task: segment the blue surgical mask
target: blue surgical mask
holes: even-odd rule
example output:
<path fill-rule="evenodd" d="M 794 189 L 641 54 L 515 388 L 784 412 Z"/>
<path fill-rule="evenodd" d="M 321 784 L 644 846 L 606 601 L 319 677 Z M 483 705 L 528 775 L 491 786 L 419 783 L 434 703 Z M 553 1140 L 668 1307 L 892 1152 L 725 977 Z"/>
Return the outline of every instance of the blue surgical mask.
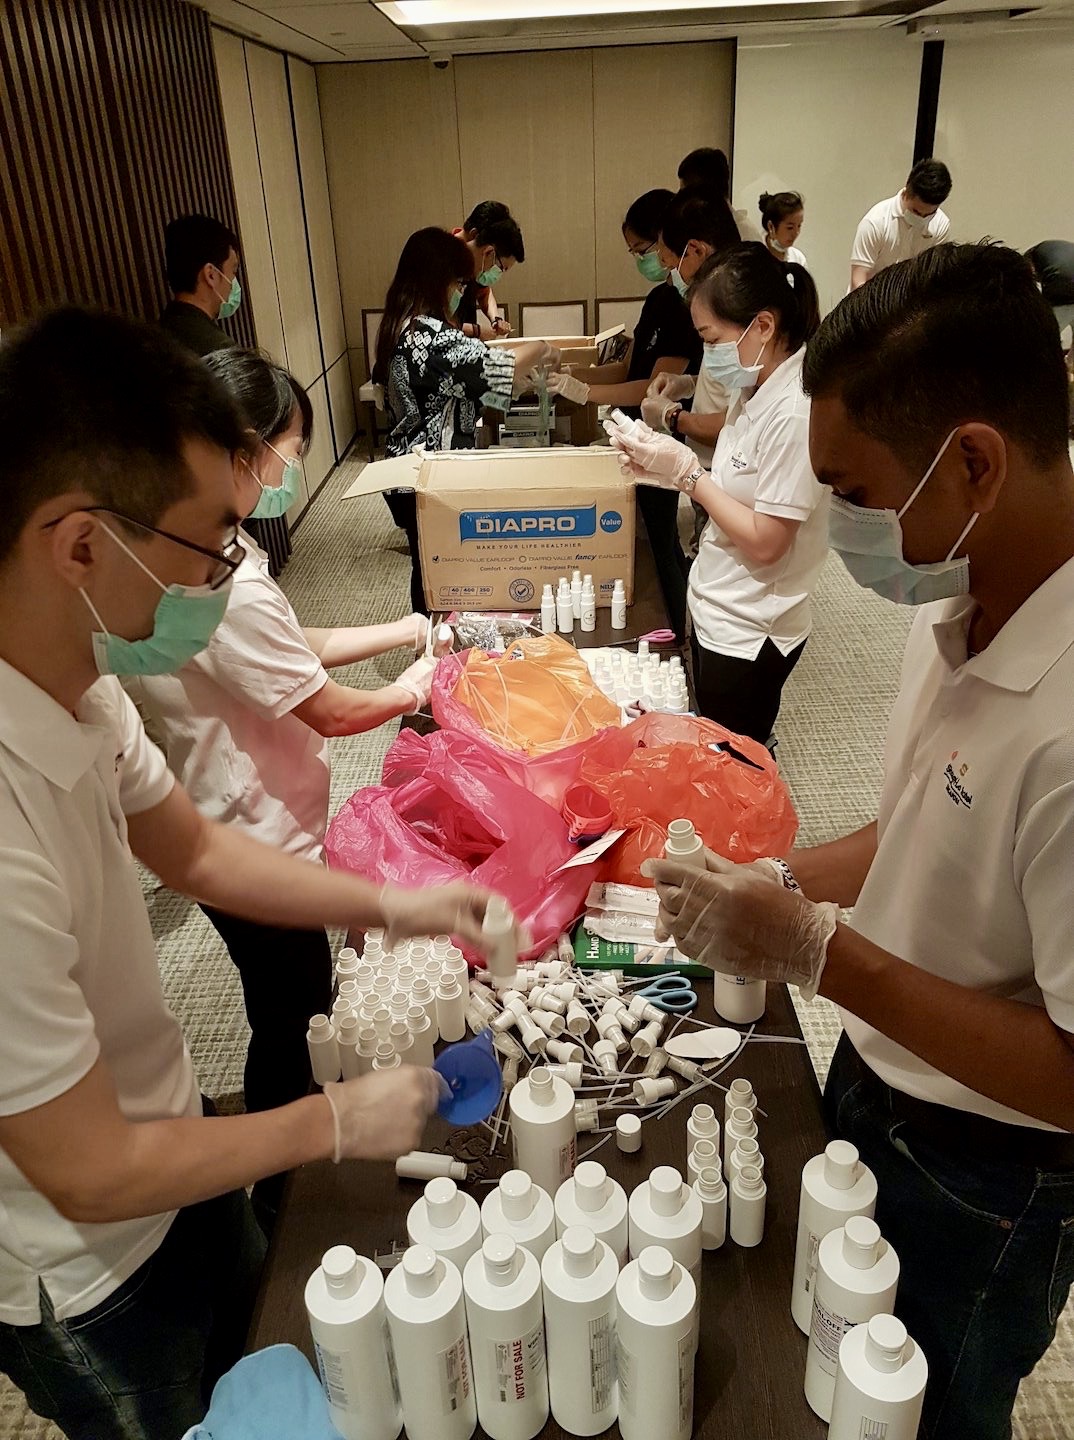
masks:
<path fill-rule="evenodd" d="M 266 440 L 265 445 L 280 459 L 284 461 L 284 468 L 280 485 L 273 487 L 264 485 L 251 467 L 247 466 L 262 490 L 257 503 L 249 518 L 258 519 L 276 518 L 286 513 L 298 497 L 301 485 L 302 469 L 300 462 L 294 458 L 287 459 Z"/>
<path fill-rule="evenodd" d="M 226 319 L 233 315 L 239 307 L 242 297 L 242 291 L 237 276 L 231 280 L 228 296 L 222 301 L 218 314 L 218 318 Z M 219 297 L 219 292 L 214 288 L 214 292 Z"/>
<path fill-rule="evenodd" d="M 952 431 L 901 510 L 860 508 L 833 494 L 829 518 L 829 539 L 857 583 L 896 603 L 915 605 L 966 594 L 969 590 L 969 559 L 965 556 L 954 558 L 979 517 L 978 511 L 973 513 L 943 562 L 914 566 L 904 559 L 900 521 L 928 481 L 957 431 Z"/>
<path fill-rule="evenodd" d="M 208 645 L 225 613 L 232 584 L 231 576 L 215 590 L 207 586 L 164 585 L 109 526 L 101 524 L 105 532 L 163 591 L 156 608 L 153 630 L 147 638 L 131 641 L 110 633 L 85 589 L 79 591 L 101 629 L 92 633 L 94 659 L 100 675 L 147 676 L 177 672 Z"/>
<path fill-rule="evenodd" d="M 706 374 L 729 391 L 754 388 L 762 367 L 762 361 L 766 344 L 762 348 L 754 365 L 742 366 L 738 345 L 755 322 L 751 321 L 737 341 L 705 343 L 702 364 Z"/>
<path fill-rule="evenodd" d="M 494 264 L 476 276 L 477 284 L 484 287 L 490 287 L 496 284 L 502 277 L 504 272 L 502 267 L 498 264 Z"/>
<path fill-rule="evenodd" d="M 641 255 L 635 256 L 636 267 L 643 278 L 652 283 L 663 283 L 671 272 L 661 263 L 657 250 L 651 250 Z M 677 269 L 674 274 L 678 275 Z M 681 289 L 680 294 L 685 292 Z"/>
<path fill-rule="evenodd" d="M 461 303 L 463 291 L 455 288 L 451 293 L 448 300 L 448 306 L 449 314 L 453 316 L 458 310 Z"/>

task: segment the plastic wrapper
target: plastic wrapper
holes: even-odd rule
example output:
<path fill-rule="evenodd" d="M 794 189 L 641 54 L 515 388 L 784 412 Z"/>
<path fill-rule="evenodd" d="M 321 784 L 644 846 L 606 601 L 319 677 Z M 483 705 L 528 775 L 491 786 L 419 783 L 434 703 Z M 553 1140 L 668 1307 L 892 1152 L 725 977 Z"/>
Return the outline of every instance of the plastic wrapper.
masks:
<path fill-rule="evenodd" d="M 403 729 L 385 756 L 382 784 L 361 789 L 343 805 L 327 830 L 326 852 L 330 865 L 377 882 L 422 887 L 466 880 L 504 896 L 531 933 L 534 945 L 523 958 L 532 958 L 549 947 L 582 914 L 593 871 L 588 865 L 554 875 L 559 866 L 578 852 L 568 839 L 566 822 L 549 805 L 518 783 L 485 747 L 460 733 L 442 730 L 426 736 Z"/>
<path fill-rule="evenodd" d="M 675 818 L 688 818 L 709 848 L 737 863 L 788 851 L 797 833 L 797 817 L 788 791 L 768 750 L 752 739 L 735 734 L 707 719 L 654 712 L 615 731 L 606 732 L 590 744 L 581 764 L 581 780 L 607 798 L 616 826 L 628 828 L 628 834 L 610 852 L 600 878 L 627 884 L 648 884 L 639 871 L 644 859 L 662 856 L 668 823 Z"/>

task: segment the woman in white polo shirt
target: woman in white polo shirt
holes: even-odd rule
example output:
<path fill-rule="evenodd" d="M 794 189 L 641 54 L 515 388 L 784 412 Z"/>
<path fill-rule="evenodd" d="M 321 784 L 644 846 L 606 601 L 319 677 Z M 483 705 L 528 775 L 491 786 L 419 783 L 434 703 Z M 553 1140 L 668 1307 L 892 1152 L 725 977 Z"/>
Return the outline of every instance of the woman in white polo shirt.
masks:
<path fill-rule="evenodd" d="M 694 323 L 705 344 L 702 368 L 732 394 L 708 474 L 687 447 L 642 425 L 635 434 L 613 436 L 633 472 L 689 493 L 709 516 L 689 578 L 695 694 L 700 712 L 732 730 L 764 743 L 772 733 L 785 681 L 799 659 L 811 629 L 811 594 L 827 552 L 827 495 L 812 473 L 808 451 L 809 403 L 800 385 L 804 345 L 819 323 L 817 290 L 802 266 L 777 262 L 761 244 L 742 244 L 700 270 L 688 296 Z"/>

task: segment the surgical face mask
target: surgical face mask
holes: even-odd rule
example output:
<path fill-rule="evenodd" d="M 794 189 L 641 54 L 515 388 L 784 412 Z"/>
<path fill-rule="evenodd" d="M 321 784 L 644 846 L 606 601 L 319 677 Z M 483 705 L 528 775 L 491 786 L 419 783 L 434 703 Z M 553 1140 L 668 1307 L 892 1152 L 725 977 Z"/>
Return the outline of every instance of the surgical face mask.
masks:
<path fill-rule="evenodd" d="M 239 307 L 242 297 L 242 291 L 237 276 L 231 280 L 229 293 L 222 302 L 218 314 L 219 318 L 226 319 L 233 315 Z M 214 293 L 219 297 L 219 292 L 214 288 Z"/>
<path fill-rule="evenodd" d="M 729 391 L 753 388 L 756 384 L 762 368 L 762 361 L 767 342 L 762 347 L 756 362 L 750 366 L 745 366 L 741 363 L 739 345 L 752 326 L 754 319 L 747 327 L 738 341 L 705 343 L 702 365 L 705 371 L 711 378 Z"/>
<path fill-rule="evenodd" d="M 922 231 L 926 229 L 933 216 L 923 216 L 909 209 L 904 203 L 902 207 L 902 218 L 913 230 Z"/>
<path fill-rule="evenodd" d="M 302 469 L 300 462 L 294 458 L 287 459 L 266 440 L 265 445 L 285 464 L 280 485 L 273 487 L 264 485 L 251 466 L 246 466 L 262 490 L 257 503 L 249 518 L 258 519 L 269 519 L 284 515 L 298 497 L 301 485 Z"/>
<path fill-rule="evenodd" d="M 458 310 L 462 300 L 462 291 L 458 289 L 454 289 L 451 293 L 448 300 L 448 306 L 449 314 L 453 316 Z"/>
<path fill-rule="evenodd" d="M 682 277 L 680 269 L 683 257 L 685 258 L 686 250 L 684 249 L 678 264 L 671 272 L 671 279 L 674 286 L 680 296 L 685 297 L 690 283 Z"/>
<path fill-rule="evenodd" d="M 225 613 L 232 584 L 231 576 L 215 590 L 207 586 L 164 585 L 108 525 L 101 525 L 108 535 L 163 590 L 155 612 L 153 630 L 148 637 L 132 641 L 110 634 L 84 587 L 79 592 L 101 629 L 92 633 L 94 659 L 100 675 L 145 676 L 177 672 L 207 646 Z"/>
<path fill-rule="evenodd" d="M 638 270 L 644 279 L 652 283 L 663 283 L 671 272 L 661 263 L 657 250 L 651 250 L 642 255 L 635 256 L 635 262 Z M 680 294 L 685 293 L 681 289 Z M 674 274 L 678 274 L 677 269 Z M 680 288 L 676 284 L 676 289 Z"/>
<path fill-rule="evenodd" d="M 979 517 L 978 511 L 973 513 L 943 562 L 914 566 L 904 559 L 900 521 L 928 481 L 956 433 L 952 430 L 917 486 L 900 510 L 863 508 L 852 505 L 840 497 L 832 495 L 829 522 L 829 539 L 857 583 L 896 603 L 914 605 L 965 594 L 969 591 L 969 557 L 954 558 Z"/>
<path fill-rule="evenodd" d="M 770 248 L 780 255 L 786 254 L 789 248 L 781 243 L 774 234 L 769 234 L 768 241 Z"/>
<path fill-rule="evenodd" d="M 496 284 L 502 277 L 504 273 L 503 268 L 497 263 L 495 263 L 478 274 L 476 278 L 478 284 L 484 287 L 490 287 Z"/>

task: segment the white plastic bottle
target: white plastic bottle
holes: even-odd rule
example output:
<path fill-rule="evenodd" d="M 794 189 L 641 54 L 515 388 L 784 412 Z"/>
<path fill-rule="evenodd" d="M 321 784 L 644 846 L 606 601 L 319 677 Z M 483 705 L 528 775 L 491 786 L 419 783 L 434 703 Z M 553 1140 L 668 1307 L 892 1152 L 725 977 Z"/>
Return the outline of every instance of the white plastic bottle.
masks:
<path fill-rule="evenodd" d="M 908 1336 L 904 1325 L 893 1315 L 881 1314 L 847 1332 L 841 1343 L 828 1440 L 875 1440 L 917 1440 L 928 1372 L 927 1361 L 919 1346 Z"/>
<path fill-rule="evenodd" d="M 727 1226 L 727 1187 L 719 1169 L 714 1167 L 703 1169 L 692 1187 L 702 1204 L 702 1226 L 701 1233 L 703 1250 L 714 1250 L 722 1247 L 726 1240 Z"/>
<path fill-rule="evenodd" d="M 714 972 L 713 1004 L 718 1015 L 733 1024 L 746 1025 L 755 1023 L 764 1016 L 766 1005 L 766 981 L 756 980 Z"/>
<path fill-rule="evenodd" d="M 693 1327 L 697 1294 L 693 1279 L 664 1246 L 649 1246 L 622 1270 L 616 1287 L 619 1402 L 619 1427 L 623 1440 L 689 1440 L 693 1428 L 694 1352 Z"/>
<path fill-rule="evenodd" d="M 819 1245 L 824 1237 L 854 1215 L 874 1216 L 878 1187 L 874 1175 L 860 1160 L 857 1148 L 848 1141 L 836 1140 L 828 1144 L 824 1152 L 805 1163 L 802 1176 L 791 1307 L 794 1322 L 803 1333 L 809 1334 Z"/>
<path fill-rule="evenodd" d="M 731 1111 L 724 1128 L 724 1169 L 730 1179 L 730 1164 L 731 1158 L 739 1141 L 747 1138 L 756 1139 L 758 1135 L 757 1125 L 753 1117 L 755 1113 L 744 1106 L 737 1106 Z"/>
<path fill-rule="evenodd" d="M 900 1267 L 896 1252 L 883 1238 L 874 1220 L 865 1216 L 850 1217 L 843 1227 L 832 1231 L 820 1242 L 816 1281 L 805 1373 L 805 1396 L 812 1409 L 824 1420 L 830 1420 L 840 1344 L 847 1331 L 879 1314 L 890 1313 L 894 1306 Z"/>
<path fill-rule="evenodd" d="M 700 1285 L 702 1207 L 699 1199 L 692 1189 L 685 1185 L 679 1171 L 669 1166 L 659 1166 L 652 1171 L 648 1179 L 633 1190 L 628 1201 L 630 1257 L 636 1260 L 648 1246 L 664 1246 L 687 1271 L 696 1286 Z"/>
<path fill-rule="evenodd" d="M 532 1440 L 545 1425 L 549 1412 L 549 1403 L 540 1266 L 535 1258 L 506 1235 L 491 1235 L 468 1262 L 462 1274 L 479 1422 L 491 1440 Z"/>
<path fill-rule="evenodd" d="M 467 1180 L 468 1168 L 466 1162 L 458 1161 L 449 1156 L 429 1152 L 411 1151 L 395 1160 L 395 1174 L 400 1178 L 427 1180 L 438 1177 L 447 1177 L 459 1182 Z"/>
<path fill-rule="evenodd" d="M 480 1208 L 484 1235 L 508 1234 L 518 1246 L 528 1250 L 539 1263 L 557 1235 L 552 1198 L 522 1170 L 511 1170 L 502 1176 L 497 1186 L 488 1195 Z"/>
<path fill-rule="evenodd" d="M 550 1073 L 546 1067 L 534 1066 L 526 1077 L 511 1090 L 509 1100 L 514 1161 L 514 1168 L 524 1170 L 534 1182 L 551 1195 L 555 1195 L 563 1181 L 573 1174 L 576 1160 L 576 1124 L 574 1106 L 574 1093 L 566 1082 Z"/>
<path fill-rule="evenodd" d="M 751 1113 L 756 1112 L 758 1101 L 750 1081 L 744 1077 L 739 1077 L 732 1081 L 725 1095 L 724 1118 L 725 1127 L 730 1119 L 732 1110 L 736 1108 L 743 1108 L 750 1109 Z"/>
<path fill-rule="evenodd" d="M 681 818 L 669 822 L 664 852 L 666 858 L 675 860 L 686 866 L 705 870 L 704 843 L 689 819 Z"/>
<path fill-rule="evenodd" d="M 620 1184 L 607 1174 L 606 1168 L 597 1161 L 583 1161 L 577 1166 L 572 1177 L 564 1181 L 556 1193 L 554 1201 L 557 1234 L 562 1240 L 568 1229 L 582 1227 L 589 1229 L 612 1251 L 620 1268 L 628 1262 L 628 1205 L 626 1193 Z"/>
<path fill-rule="evenodd" d="M 428 1246 L 444 1258 L 450 1259 L 460 1270 L 481 1245 L 481 1220 L 479 1207 L 472 1197 L 461 1192 L 453 1179 L 441 1176 L 429 1180 L 420 1199 L 412 1205 L 407 1217 L 407 1231 L 411 1244 Z"/>
<path fill-rule="evenodd" d="M 582 632 L 590 633 L 595 630 L 596 622 L 596 597 L 592 576 L 585 576 L 583 582 L 580 600 L 580 619 Z"/>
<path fill-rule="evenodd" d="M 442 975 L 436 990 L 436 1022 L 440 1037 L 446 1041 L 453 1042 L 463 1039 L 465 1032 L 466 993 L 456 976 Z"/>
<path fill-rule="evenodd" d="M 713 1141 L 719 1149 L 720 1142 L 720 1125 L 712 1106 L 706 1103 L 694 1104 L 687 1120 L 687 1153 L 689 1154 L 697 1140 L 704 1139 Z"/>
<path fill-rule="evenodd" d="M 482 921 L 482 934 L 486 944 L 486 966 L 496 988 L 505 989 L 514 985 L 517 977 L 518 957 L 514 915 L 508 902 L 501 896 L 494 894 L 489 897 L 485 914 Z"/>
<path fill-rule="evenodd" d="M 461 1276 L 457 1267 L 424 1245 L 411 1246 L 385 1280 L 384 1300 L 408 1440 L 469 1440 L 477 1421 Z"/>
<path fill-rule="evenodd" d="M 624 582 L 618 578 L 614 583 L 611 604 L 610 624 L 612 629 L 626 629 L 626 600 Z"/>
<path fill-rule="evenodd" d="M 318 1014 L 311 1017 L 307 1034 L 307 1039 L 314 1082 L 320 1086 L 337 1081 L 341 1078 L 341 1065 L 337 1039 L 331 1020 L 326 1014 Z"/>
<path fill-rule="evenodd" d="M 333 1425 L 346 1440 L 395 1440 L 403 1426 L 399 1395 L 384 1337 L 383 1277 L 371 1260 L 359 1255 L 349 1246 L 335 1246 L 328 1250 L 305 1286 L 305 1302 L 319 1370 Z"/>
<path fill-rule="evenodd" d="M 554 633 L 556 629 L 556 603 L 551 584 L 546 582 L 543 587 L 541 606 L 541 628 L 543 634 Z"/>
<path fill-rule="evenodd" d="M 553 1418 L 568 1433 L 580 1436 L 597 1435 L 613 1423 L 618 1412 L 618 1392 L 615 1373 L 616 1287 L 620 1269 L 612 1250 L 584 1226 L 570 1226 L 545 1254 L 542 1265 L 550 1405 Z"/>
<path fill-rule="evenodd" d="M 581 620 L 583 584 L 580 570 L 573 571 L 570 587 L 573 621 Z"/>
<path fill-rule="evenodd" d="M 729 1199 L 730 1232 L 733 1242 L 745 1248 L 751 1248 L 760 1244 L 764 1233 L 767 1188 L 760 1170 L 757 1166 L 745 1165 L 731 1181 Z"/>
<path fill-rule="evenodd" d="M 565 578 L 561 578 L 556 596 L 557 626 L 558 630 L 563 633 L 572 633 L 574 626 L 574 614 L 570 588 Z"/>

